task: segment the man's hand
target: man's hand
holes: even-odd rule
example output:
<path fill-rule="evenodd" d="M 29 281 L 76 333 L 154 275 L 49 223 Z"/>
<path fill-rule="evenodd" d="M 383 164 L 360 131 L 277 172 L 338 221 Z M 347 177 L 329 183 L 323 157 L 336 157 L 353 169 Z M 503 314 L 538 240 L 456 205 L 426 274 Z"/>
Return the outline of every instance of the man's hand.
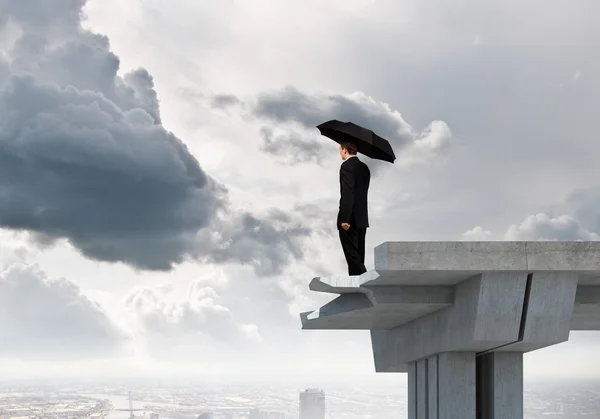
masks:
<path fill-rule="evenodd" d="M 350 224 L 348 223 L 341 223 L 341 227 L 345 230 L 348 230 L 350 228 Z"/>

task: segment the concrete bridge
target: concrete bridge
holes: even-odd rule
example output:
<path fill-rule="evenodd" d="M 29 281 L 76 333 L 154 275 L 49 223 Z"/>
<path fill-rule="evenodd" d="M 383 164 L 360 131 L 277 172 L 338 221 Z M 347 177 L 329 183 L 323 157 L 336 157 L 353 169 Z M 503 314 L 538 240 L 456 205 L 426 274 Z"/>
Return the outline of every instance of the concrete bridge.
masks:
<path fill-rule="evenodd" d="M 339 295 L 317 311 L 301 313 L 302 329 L 370 329 L 376 371 L 408 373 L 409 419 L 523 419 L 523 353 L 568 341 L 570 330 L 600 330 L 600 242 L 387 242 L 375 247 L 375 269 L 358 276 L 314 278 L 310 283 L 310 290 Z"/>

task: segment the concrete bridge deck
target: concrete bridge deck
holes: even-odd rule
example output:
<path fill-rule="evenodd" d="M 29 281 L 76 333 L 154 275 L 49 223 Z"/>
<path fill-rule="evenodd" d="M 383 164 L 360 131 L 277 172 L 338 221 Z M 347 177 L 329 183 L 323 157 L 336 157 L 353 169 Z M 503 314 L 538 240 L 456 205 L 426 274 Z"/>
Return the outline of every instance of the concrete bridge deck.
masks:
<path fill-rule="evenodd" d="M 522 354 L 569 340 L 569 330 L 600 330 L 600 242 L 387 242 L 375 248 L 375 269 L 360 276 L 314 278 L 308 287 L 315 291 L 339 295 L 317 311 L 301 313 L 302 329 L 370 329 L 376 372 L 409 372 L 410 419 L 469 418 L 514 419 L 522 418 Z"/>

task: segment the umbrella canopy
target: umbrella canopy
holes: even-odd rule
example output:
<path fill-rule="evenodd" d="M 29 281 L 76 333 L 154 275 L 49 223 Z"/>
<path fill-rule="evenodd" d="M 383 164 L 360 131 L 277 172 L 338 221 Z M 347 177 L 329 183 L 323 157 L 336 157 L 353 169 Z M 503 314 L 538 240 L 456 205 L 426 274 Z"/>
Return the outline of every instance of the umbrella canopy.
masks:
<path fill-rule="evenodd" d="M 339 144 L 346 142 L 351 142 L 356 144 L 359 152 L 371 158 L 385 161 L 393 163 L 396 157 L 389 142 L 372 131 L 350 122 L 343 122 L 336 120 L 331 120 L 317 126 L 321 134 L 333 140 Z"/>

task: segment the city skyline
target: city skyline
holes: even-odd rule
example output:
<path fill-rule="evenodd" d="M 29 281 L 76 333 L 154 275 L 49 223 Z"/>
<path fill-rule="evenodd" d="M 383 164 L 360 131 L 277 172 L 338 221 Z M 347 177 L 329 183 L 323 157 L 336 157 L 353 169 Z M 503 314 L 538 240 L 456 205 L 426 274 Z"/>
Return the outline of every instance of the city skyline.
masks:
<path fill-rule="evenodd" d="M 299 394 L 305 391 L 288 384 L 275 387 L 243 385 L 213 386 L 200 383 L 175 384 L 166 382 L 127 383 L 123 382 L 49 381 L 0 383 L 0 418 L 21 415 L 41 414 L 44 419 L 58 419 L 67 415 L 93 419 L 105 417 L 113 419 L 124 419 L 130 416 L 130 408 L 134 409 L 134 416 L 149 419 L 171 418 L 186 419 L 298 419 L 300 414 Z M 381 419 L 405 418 L 407 413 L 407 397 L 406 388 L 375 385 L 368 387 L 340 383 L 327 385 L 325 419 L 341 418 L 352 419 L 374 418 Z M 565 419 L 575 419 L 589 417 L 600 412 L 600 392 L 597 380 L 592 383 L 573 380 L 560 383 L 538 383 L 525 385 L 525 419 L 536 419 L 554 417 Z M 261 412 L 272 415 L 258 418 Z"/>
<path fill-rule="evenodd" d="M 232 381 L 291 380 L 324 382 L 328 377 L 405 386 L 405 375 L 375 374 L 368 331 L 301 331 L 299 313 L 322 305 L 328 298 L 309 292 L 307 284 L 315 276 L 344 274 L 345 267 L 334 224 L 337 209 L 339 156 L 335 145 L 319 137 L 315 125 L 333 116 L 366 124 L 391 141 L 399 158 L 393 167 L 363 159 L 374 173 L 369 205 L 373 224 L 367 235 L 367 269 L 373 268 L 373 247 L 388 240 L 599 240 L 600 187 L 594 126 L 600 96 L 598 2 L 584 1 L 576 8 L 557 1 L 495 2 L 485 7 L 472 0 L 457 5 L 387 0 L 316 0 L 286 4 L 273 0 L 210 3 L 175 0 L 166 5 L 156 0 L 59 0 L 52 9 L 42 0 L 0 1 L 0 293 L 0 370 L 6 378 L 205 376 Z M 569 342 L 525 355 L 525 379 L 598 378 L 600 333 L 573 332 Z"/>

